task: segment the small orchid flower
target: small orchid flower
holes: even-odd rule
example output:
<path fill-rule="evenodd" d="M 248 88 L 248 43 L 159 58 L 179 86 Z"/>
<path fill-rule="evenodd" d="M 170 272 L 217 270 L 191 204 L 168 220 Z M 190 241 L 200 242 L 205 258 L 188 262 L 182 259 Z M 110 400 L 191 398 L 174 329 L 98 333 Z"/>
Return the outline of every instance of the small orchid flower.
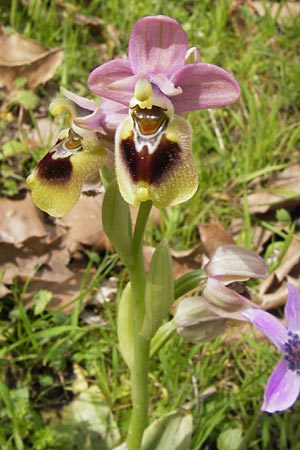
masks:
<path fill-rule="evenodd" d="M 199 54 L 195 48 L 188 49 L 188 39 L 186 33 L 176 20 L 166 16 L 149 16 L 136 22 L 130 36 L 128 52 L 128 59 L 116 59 L 106 63 L 95 69 L 89 76 L 88 83 L 91 90 L 100 96 L 129 106 L 129 116 L 119 127 L 116 134 L 116 173 L 121 194 L 126 201 L 135 206 L 142 201 L 151 200 L 156 207 L 160 208 L 181 203 L 191 198 L 198 188 L 198 174 L 191 150 L 192 130 L 186 119 L 178 114 L 198 109 L 219 107 L 233 102 L 238 98 L 240 90 L 237 82 L 229 73 L 216 66 L 199 62 Z"/>
<path fill-rule="evenodd" d="M 199 343 L 211 340 L 221 334 L 226 329 L 226 320 L 213 312 L 206 307 L 202 297 L 186 297 L 179 302 L 177 309 L 172 322 L 178 334 L 182 336 L 186 340 L 193 343 Z"/>
<path fill-rule="evenodd" d="M 283 354 L 283 357 L 275 368 L 268 381 L 265 392 L 262 410 L 271 413 L 278 411 L 283 411 L 291 407 L 295 402 L 300 392 L 300 293 L 296 287 L 288 283 L 288 297 L 284 312 L 286 323 L 286 328 L 276 317 L 265 311 L 258 309 L 247 309 L 242 313 L 245 318 L 253 323 L 253 325 L 265 334 Z"/>
<path fill-rule="evenodd" d="M 84 98 L 62 89 L 62 91 L 66 98 L 57 98 L 51 104 L 49 109 L 54 116 L 63 112 L 67 113 L 70 127 L 60 132 L 57 142 L 52 148 L 39 162 L 27 179 L 27 183 L 31 189 L 32 200 L 40 209 L 55 217 L 61 217 L 70 211 L 79 199 L 80 195 L 86 184 L 99 183 L 99 169 L 105 164 L 112 164 L 113 156 L 113 143 L 115 131 L 118 124 L 124 117 L 124 107 L 117 103 L 106 100 L 98 107 L 95 102 Z"/>
<path fill-rule="evenodd" d="M 209 308 L 214 312 L 222 317 L 243 320 L 247 319 L 240 313 L 247 308 L 258 308 L 258 306 L 249 300 L 248 290 L 239 282 L 254 278 L 265 278 L 268 274 L 268 269 L 262 258 L 253 252 L 245 248 L 234 245 L 225 245 L 217 248 L 215 253 L 207 265 L 206 270 L 208 275 L 208 279 L 203 291 L 203 296 Z"/>
<path fill-rule="evenodd" d="M 128 59 L 116 59 L 108 62 L 93 70 L 88 79 L 88 84 L 91 90 L 102 97 L 110 99 L 128 106 L 134 94 L 136 84 L 139 79 L 146 79 L 165 96 L 171 100 L 176 114 L 201 109 L 213 108 L 227 105 L 236 101 L 240 93 L 239 85 L 232 75 L 215 65 L 199 62 L 195 48 L 188 50 L 188 36 L 177 21 L 167 16 L 158 15 L 145 17 L 137 21 L 132 30 L 129 41 L 128 54 Z"/>

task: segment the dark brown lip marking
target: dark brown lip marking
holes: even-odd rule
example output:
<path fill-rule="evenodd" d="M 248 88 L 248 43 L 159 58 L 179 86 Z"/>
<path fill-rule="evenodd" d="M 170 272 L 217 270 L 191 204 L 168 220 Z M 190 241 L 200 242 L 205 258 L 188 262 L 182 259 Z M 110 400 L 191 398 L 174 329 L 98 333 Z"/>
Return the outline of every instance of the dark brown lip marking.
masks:
<path fill-rule="evenodd" d="M 56 153 L 55 152 L 50 152 L 45 155 L 38 163 L 36 168 L 37 172 L 39 178 L 48 181 L 55 182 L 59 184 L 65 184 L 71 179 L 72 173 L 72 165 L 70 159 L 71 155 L 66 157 L 62 158 L 53 159 L 52 156 Z"/>
<path fill-rule="evenodd" d="M 151 185 L 156 185 L 161 183 L 176 167 L 180 162 L 180 155 L 181 151 L 180 146 L 176 143 L 168 140 L 164 134 L 162 137 L 158 146 L 153 154 L 149 154 L 146 146 L 144 146 L 141 152 L 136 152 L 133 135 L 121 141 L 120 144 L 121 155 L 123 162 L 127 168 L 134 183 L 137 183 L 143 181 Z"/>

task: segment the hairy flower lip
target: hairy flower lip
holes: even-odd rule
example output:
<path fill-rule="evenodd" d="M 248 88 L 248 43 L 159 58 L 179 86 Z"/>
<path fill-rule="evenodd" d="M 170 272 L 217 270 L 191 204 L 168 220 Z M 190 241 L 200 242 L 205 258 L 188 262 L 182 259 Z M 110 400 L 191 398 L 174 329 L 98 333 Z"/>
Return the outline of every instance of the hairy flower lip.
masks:
<path fill-rule="evenodd" d="M 237 100 L 240 94 L 239 85 L 232 75 L 219 67 L 211 64 L 198 62 L 198 55 L 193 47 L 189 52 L 187 35 L 179 23 L 170 17 L 159 15 L 161 16 L 147 16 L 137 21 L 132 30 L 129 41 L 128 59 L 116 59 L 105 63 L 92 71 L 88 79 L 88 84 L 91 90 L 102 97 L 110 99 L 128 106 L 134 94 L 135 85 L 140 78 L 145 78 L 158 87 L 160 91 L 172 101 L 177 114 L 199 109 L 213 108 L 227 105 Z M 186 57 L 191 59 L 186 61 Z"/>
<path fill-rule="evenodd" d="M 64 98 L 57 98 L 50 104 L 49 111 L 56 115 L 66 112 L 70 127 L 60 133 L 58 141 L 38 163 L 26 180 L 30 188 L 33 201 L 40 209 L 55 217 L 63 217 L 76 205 L 81 193 L 92 187 L 93 192 L 97 191 L 100 184 L 99 170 L 103 165 L 112 166 L 112 151 L 114 147 L 114 136 L 117 124 L 128 114 L 128 109 L 109 100 L 104 100 L 99 106 L 93 101 L 77 95 L 61 87 Z"/>

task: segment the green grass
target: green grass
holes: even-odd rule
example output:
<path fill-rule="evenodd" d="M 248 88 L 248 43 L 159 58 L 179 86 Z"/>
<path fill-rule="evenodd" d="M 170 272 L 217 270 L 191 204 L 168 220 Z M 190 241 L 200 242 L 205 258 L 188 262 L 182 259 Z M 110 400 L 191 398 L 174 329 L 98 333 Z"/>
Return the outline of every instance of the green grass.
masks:
<path fill-rule="evenodd" d="M 185 205 L 162 212 L 159 225 L 152 225 L 147 232 L 147 243 L 154 244 L 166 236 L 174 249 L 188 249 L 199 241 L 197 225 L 215 220 L 227 227 L 235 217 L 244 217 L 244 227 L 237 239 L 239 243 L 250 247 L 253 230 L 260 219 L 249 214 L 245 197 L 252 188 L 251 181 L 259 175 L 266 181 L 275 172 L 291 162 L 299 162 L 300 131 L 299 122 L 299 49 L 300 20 L 298 16 L 280 23 L 267 12 L 266 17 L 251 14 L 245 6 L 241 12 L 246 24 L 244 31 L 237 32 L 232 24 L 229 1 L 127 1 L 74 0 L 67 3 L 50 0 L 46 2 L 35 0 L 26 6 L 19 0 L 1 2 L 0 19 L 9 32 L 17 31 L 49 48 L 63 45 L 65 57 L 55 76 L 47 85 L 36 89 L 39 106 L 29 108 L 27 126 L 34 129 L 40 104 L 47 105 L 58 92 L 61 84 L 79 94 L 87 95 L 86 80 L 91 70 L 106 59 L 125 55 L 131 27 L 138 18 L 150 14 L 165 14 L 176 18 L 187 31 L 191 44 L 199 47 L 203 61 L 217 64 L 234 73 L 242 88 L 241 99 L 234 105 L 211 112 L 201 111 L 189 115 L 194 130 L 193 149 L 200 173 L 200 187 L 194 198 Z M 74 302 L 77 306 L 70 316 L 59 310 L 48 312 L 42 308 L 37 314 L 34 303 L 30 309 L 24 307 L 25 286 L 16 284 L 12 293 L 0 301 L 0 447 L 6 450 L 77 450 L 76 439 L 84 450 L 97 448 L 92 434 L 78 429 L 77 434 L 58 432 L 55 422 L 63 407 L 74 400 L 74 369 L 81 367 L 89 387 L 99 386 L 99 398 L 110 410 L 123 439 L 129 422 L 130 392 L 126 367 L 118 351 L 115 322 L 116 302 L 105 303 L 101 310 L 103 325 L 86 325 L 79 314 L 85 307 L 80 300 L 85 292 L 92 291 L 108 274 L 114 273 L 123 280 L 126 275 L 117 268 L 114 256 L 107 256 L 91 283 L 85 284 Z M 151 419 L 159 417 L 173 408 L 186 408 L 194 414 L 194 432 L 191 450 L 221 450 L 220 435 L 230 429 L 241 429 L 247 440 L 246 449 L 299 449 L 299 413 L 296 405 L 291 411 L 273 415 L 259 413 L 266 381 L 279 356 L 267 343 L 259 343 L 250 335 L 239 341 L 229 341 L 222 338 L 205 345 L 189 345 L 178 337 L 173 339 L 151 360 Z M 42 146 L 33 153 L 26 139 L 28 129 L 18 122 L 18 105 L 8 105 L 1 113 L 0 131 L 2 179 L 0 183 L 2 196 L 13 196 L 37 160 L 48 148 Z M 79 22 L 76 13 L 102 18 L 103 24 L 99 29 Z M 287 232 L 282 235 L 282 253 L 292 234 Z M 99 44 L 107 45 L 102 55 L 99 51 Z M 88 261 L 86 271 L 92 270 L 93 262 Z M 229 196 L 226 201 L 219 196 L 225 192 Z M 269 228 L 272 223 L 261 224 Z"/>

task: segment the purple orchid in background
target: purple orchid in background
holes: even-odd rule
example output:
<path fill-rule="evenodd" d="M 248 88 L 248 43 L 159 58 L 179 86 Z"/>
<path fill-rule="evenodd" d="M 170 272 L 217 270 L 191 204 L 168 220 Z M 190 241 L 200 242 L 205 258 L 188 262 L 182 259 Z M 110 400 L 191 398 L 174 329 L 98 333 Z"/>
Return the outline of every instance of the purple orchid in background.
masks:
<path fill-rule="evenodd" d="M 188 38 L 186 33 L 177 21 L 169 17 L 160 15 L 145 17 L 137 21 L 132 30 L 129 41 L 128 52 L 128 59 L 116 59 L 108 62 L 93 70 L 88 79 L 88 84 L 91 90 L 101 96 L 121 103 L 128 106 L 134 94 L 136 84 L 139 79 L 147 79 L 150 83 L 158 88 L 161 93 L 170 98 L 173 104 L 175 113 L 181 113 L 194 110 L 221 107 L 232 103 L 237 100 L 240 94 L 239 85 L 232 75 L 215 65 L 200 62 L 185 64 L 191 60 L 191 49 L 188 51 Z"/>
<path fill-rule="evenodd" d="M 265 311 L 258 309 L 250 309 L 246 310 L 242 313 L 246 319 L 252 322 L 254 326 L 264 333 L 283 354 L 283 357 L 275 368 L 268 381 L 265 392 L 262 410 L 271 413 L 286 410 L 294 404 L 300 392 L 300 291 L 294 286 L 288 283 L 288 297 L 284 311 L 286 327 L 276 317 Z"/>
<path fill-rule="evenodd" d="M 125 201 L 135 206 L 140 202 L 151 200 L 155 207 L 160 208 L 181 203 L 190 199 L 198 189 L 198 171 L 191 151 L 192 135 L 191 127 L 185 118 L 179 115 L 194 110 L 224 106 L 233 102 L 239 97 L 240 91 L 239 85 L 232 75 L 215 65 L 199 62 L 198 54 L 195 48 L 188 49 L 188 36 L 177 21 L 167 16 L 149 16 L 138 20 L 134 26 L 129 39 L 128 59 L 116 59 L 108 62 L 93 70 L 88 79 L 89 89 L 104 98 L 121 103 L 129 108 L 129 116 L 117 128 L 115 144 L 116 174 L 120 191 Z"/>
<path fill-rule="evenodd" d="M 103 100 L 99 106 L 93 101 L 77 95 L 61 88 L 65 98 L 56 98 L 50 105 L 49 110 L 55 116 L 66 112 L 70 128 L 65 129 L 60 132 L 56 143 L 46 155 L 39 161 L 31 174 L 27 177 L 27 182 L 31 190 L 32 199 L 37 207 L 55 217 L 60 217 L 68 213 L 77 202 L 83 190 L 93 190 L 100 184 L 99 169 L 104 165 L 113 166 L 113 153 L 115 132 L 118 125 L 127 114 L 127 109 L 123 106 L 109 100 Z"/>

